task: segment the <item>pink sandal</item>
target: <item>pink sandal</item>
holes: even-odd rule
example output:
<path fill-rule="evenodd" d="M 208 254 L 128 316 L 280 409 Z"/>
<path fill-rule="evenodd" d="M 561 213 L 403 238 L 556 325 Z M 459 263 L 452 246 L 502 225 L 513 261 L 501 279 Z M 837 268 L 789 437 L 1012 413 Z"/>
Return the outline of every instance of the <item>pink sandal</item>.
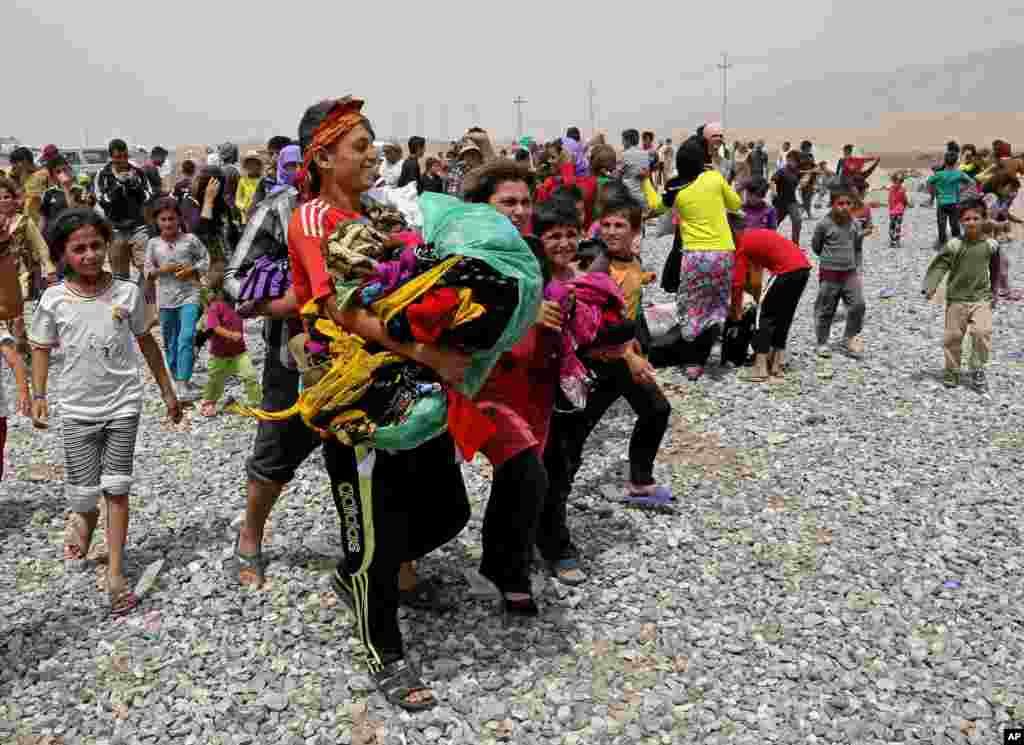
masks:
<path fill-rule="evenodd" d="M 207 400 L 202 402 L 200 410 L 200 414 L 205 417 L 210 418 L 217 416 L 216 407 L 216 402 Z"/>

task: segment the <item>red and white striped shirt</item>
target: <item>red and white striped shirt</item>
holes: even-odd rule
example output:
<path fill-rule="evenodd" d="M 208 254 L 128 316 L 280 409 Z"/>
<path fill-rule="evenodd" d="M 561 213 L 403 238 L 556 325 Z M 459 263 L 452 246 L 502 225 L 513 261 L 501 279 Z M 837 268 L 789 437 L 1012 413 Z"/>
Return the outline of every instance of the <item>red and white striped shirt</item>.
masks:
<path fill-rule="evenodd" d="M 324 240 L 331 234 L 338 223 L 345 220 L 357 219 L 360 215 L 328 205 L 321 197 L 297 206 L 292 215 L 288 229 L 288 249 L 293 288 L 299 310 L 310 300 L 322 300 L 335 292 L 333 280 L 326 267 L 321 248 Z"/>

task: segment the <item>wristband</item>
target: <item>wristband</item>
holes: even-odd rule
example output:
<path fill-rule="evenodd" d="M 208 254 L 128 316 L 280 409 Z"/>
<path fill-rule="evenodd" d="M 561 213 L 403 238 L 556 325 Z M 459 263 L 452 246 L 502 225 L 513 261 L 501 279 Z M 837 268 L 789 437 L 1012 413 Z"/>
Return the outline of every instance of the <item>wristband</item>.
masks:
<path fill-rule="evenodd" d="M 46 401 L 48 397 L 44 394 L 34 394 L 33 396 L 33 400 L 40 401 Z"/>

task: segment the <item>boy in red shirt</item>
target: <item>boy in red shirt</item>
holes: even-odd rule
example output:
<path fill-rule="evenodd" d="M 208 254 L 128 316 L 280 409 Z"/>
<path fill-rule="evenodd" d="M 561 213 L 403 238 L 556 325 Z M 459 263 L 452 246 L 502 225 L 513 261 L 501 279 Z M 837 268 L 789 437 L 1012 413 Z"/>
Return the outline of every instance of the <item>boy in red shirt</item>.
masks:
<path fill-rule="evenodd" d="M 742 297 L 749 264 L 764 269 L 773 275 L 767 282 L 759 304 L 757 328 L 752 343 L 755 353 L 754 365 L 746 381 L 757 383 L 765 382 L 770 378 L 780 378 L 784 375 L 785 352 L 789 332 L 796 310 L 809 278 L 811 265 L 800 247 L 773 230 L 740 228 L 736 236 L 736 253 L 730 315 L 735 320 L 742 318 Z"/>

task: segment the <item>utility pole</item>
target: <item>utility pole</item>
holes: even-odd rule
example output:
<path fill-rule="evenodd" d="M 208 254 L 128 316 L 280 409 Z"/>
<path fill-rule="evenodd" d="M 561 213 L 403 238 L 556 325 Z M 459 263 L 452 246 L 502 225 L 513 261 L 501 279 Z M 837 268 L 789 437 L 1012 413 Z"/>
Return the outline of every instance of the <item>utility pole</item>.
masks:
<path fill-rule="evenodd" d="M 523 137 L 523 128 L 522 105 L 528 102 L 520 96 L 517 96 L 513 101 L 517 108 L 517 140 Z"/>
<path fill-rule="evenodd" d="M 728 83 L 728 72 L 734 65 L 728 62 L 728 52 L 722 52 L 722 62 L 716 66 L 722 70 L 722 104 L 721 117 L 723 130 L 726 130 Z"/>
<path fill-rule="evenodd" d="M 480 126 L 479 115 L 479 108 L 477 104 L 473 103 L 467 105 L 467 110 L 470 116 L 471 121 L 469 126 L 472 127 Z"/>
<path fill-rule="evenodd" d="M 588 82 L 587 94 L 588 96 L 588 111 L 591 134 L 592 138 L 596 133 L 597 127 L 594 102 L 596 91 L 592 80 Z"/>

